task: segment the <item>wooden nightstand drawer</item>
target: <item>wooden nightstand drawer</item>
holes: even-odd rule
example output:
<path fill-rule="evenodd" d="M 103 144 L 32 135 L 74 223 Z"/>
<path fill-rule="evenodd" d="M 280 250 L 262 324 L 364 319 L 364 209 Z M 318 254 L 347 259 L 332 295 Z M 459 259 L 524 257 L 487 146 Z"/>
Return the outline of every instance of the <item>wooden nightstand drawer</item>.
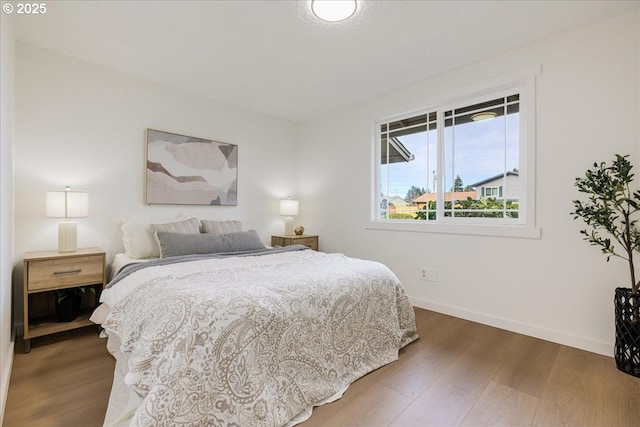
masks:
<path fill-rule="evenodd" d="M 94 284 L 103 282 L 104 262 L 104 255 L 92 255 L 90 256 L 52 259 L 44 260 L 36 260 L 28 263 L 28 291 L 48 289 L 54 289 L 82 285 Z"/>

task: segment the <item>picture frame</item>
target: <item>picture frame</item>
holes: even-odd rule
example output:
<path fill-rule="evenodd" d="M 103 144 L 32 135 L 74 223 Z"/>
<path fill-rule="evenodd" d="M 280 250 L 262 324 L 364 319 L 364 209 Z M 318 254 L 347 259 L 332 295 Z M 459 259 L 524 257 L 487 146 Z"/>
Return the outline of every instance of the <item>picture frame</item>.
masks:
<path fill-rule="evenodd" d="M 146 153 L 145 196 L 147 204 L 202 205 L 237 206 L 238 155 L 238 145 L 151 129 L 146 130 Z"/>

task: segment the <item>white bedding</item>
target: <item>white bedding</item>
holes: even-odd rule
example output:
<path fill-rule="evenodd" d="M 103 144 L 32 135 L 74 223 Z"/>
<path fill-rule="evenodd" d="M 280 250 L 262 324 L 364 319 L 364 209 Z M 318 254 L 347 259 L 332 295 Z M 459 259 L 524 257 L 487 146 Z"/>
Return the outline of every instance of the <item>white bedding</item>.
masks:
<path fill-rule="evenodd" d="M 405 292 L 395 275 L 382 264 L 350 258 L 340 254 L 328 254 L 305 250 L 253 257 L 202 260 L 147 268 L 135 272 L 101 294 L 101 301 L 112 309 L 103 325 L 109 337 L 109 348 L 117 360 L 126 388 L 115 382 L 105 425 L 210 426 L 280 426 L 301 421 L 313 406 L 340 395 L 354 381 L 365 374 L 397 359 L 399 349 L 417 338 L 413 311 Z"/>
<path fill-rule="evenodd" d="M 138 259 L 132 258 L 128 256 L 124 253 L 119 253 L 115 255 L 115 256 L 111 266 L 111 276 L 112 278 L 125 266 L 132 263 L 136 263 L 145 262 L 157 259 L 158 258 L 152 258 Z"/>
<path fill-rule="evenodd" d="M 137 259 L 131 258 L 124 253 L 117 253 L 111 265 L 111 279 L 113 279 L 120 270 L 127 265 L 134 263 L 141 263 L 159 259 L 157 258 L 153 258 Z M 89 319 L 91 321 L 97 324 L 102 324 L 106 319 L 110 311 L 110 307 L 108 304 L 102 303 L 94 310 Z"/>

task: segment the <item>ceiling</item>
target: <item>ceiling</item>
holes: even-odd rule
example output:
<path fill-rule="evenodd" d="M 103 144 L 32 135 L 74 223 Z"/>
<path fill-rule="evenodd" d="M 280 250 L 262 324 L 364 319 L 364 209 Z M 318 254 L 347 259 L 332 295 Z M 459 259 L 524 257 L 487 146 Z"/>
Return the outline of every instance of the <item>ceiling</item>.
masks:
<path fill-rule="evenodd" d="M 308 1 L 157 1 L 48 1 L 46 14 L 38 16 L 14 15 L 17 39 L 129 74 L 296 122 L 319 116 L 335 109 L 494 55 L 605 17 L 638 7 L 639 1 L 361 1 L 354 17 L 341 23 L 326 23 L 313 18 Z"/>

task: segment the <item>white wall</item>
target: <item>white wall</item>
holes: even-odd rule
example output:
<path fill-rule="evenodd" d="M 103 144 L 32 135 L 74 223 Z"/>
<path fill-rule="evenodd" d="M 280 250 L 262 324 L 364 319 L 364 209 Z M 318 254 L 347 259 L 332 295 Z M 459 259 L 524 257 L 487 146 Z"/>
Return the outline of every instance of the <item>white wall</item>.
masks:
<path fill-rule="evenodd" d="M 0 425 L 2 423 L 12 364 L 14 343 L 11 331 L 12 305 L 11 293 L 12 273 L 13 245 L 13 163 L 15 92 L 14 88 L 15 48 L 15 40 L 11 16 L 3 13 L 0 18 L 1 29 L 0 50 L 0 121 L 2 125 L 0 129 L 0 276 Z"/>
<path fill-rule="evenodd" d="M 508 53 L 479 62 L 301 124 L 299 140 L 299 187 L 301 206 L 305 206 L 305 219 L 319 235 L 324 250 L 343 252 L 352 256 L 378 260 L 386 264 L 399 276 L 416 305 L 612 356 L 613 330 L 613 291 L 616 286 L 628 286 L 628 271 L 622 261 L 612 260 L 608 265 L 599 251 L 581 240 L 580 223 L 571 219 L 572 200 L 578 197 L 573 181 L 596 161 L 609 161 L 618 153 L 629 153 L 639 168 L 638 143 L 639 36 L 637 10 L 616 17 L 600 21 Z M 542 229 L 541 239 L 521 239 L 367 230 L 365 225 L 369 219 L 372 133 L 374 120 L 430 104 L 430 97 L 538 64 L 542 65 L 542 73 L 537 79 L 537 197 L 537 223 Z M 433 267 L 439 271 L 439 283 L 431 284 L 418 280 L 421 266 Z M 491 269 L 486 266 L 497 259 L 502 261 Z"/>
<path fill-rule="evenodd" d="M 15 168 L 15 260 L 17 266 L 26 251 L 57 249 L 57 220 L 45 218 L 45 193 L 47 189 L 69 186 L 89 191 L 90 217 L 78 219 L 78 247 L 99 246 L 108 250 L 108 263 L 115 253 L 123 251 L 120 230 L 122 217 L 139 216 L 159 218 L 187 212 L 204 219 L 240 219 L 245 229 L 256 229 L 267 243 L 271 234 L 280 232 L 284 225 L 279 213 L 279 199 L 296 193 L 296 126 L 292 123 L 129 76 L 108 69 L 19 42 L 17 46 Z M 147 128 L 161 130 L 237 144 L 239 149 L 238 203 L 236 207 L 206 206 L 148 206 L 144 204 L 145 132 Z M 20 289 L 20 274 L 14 277 L 16 291 Z"/>

